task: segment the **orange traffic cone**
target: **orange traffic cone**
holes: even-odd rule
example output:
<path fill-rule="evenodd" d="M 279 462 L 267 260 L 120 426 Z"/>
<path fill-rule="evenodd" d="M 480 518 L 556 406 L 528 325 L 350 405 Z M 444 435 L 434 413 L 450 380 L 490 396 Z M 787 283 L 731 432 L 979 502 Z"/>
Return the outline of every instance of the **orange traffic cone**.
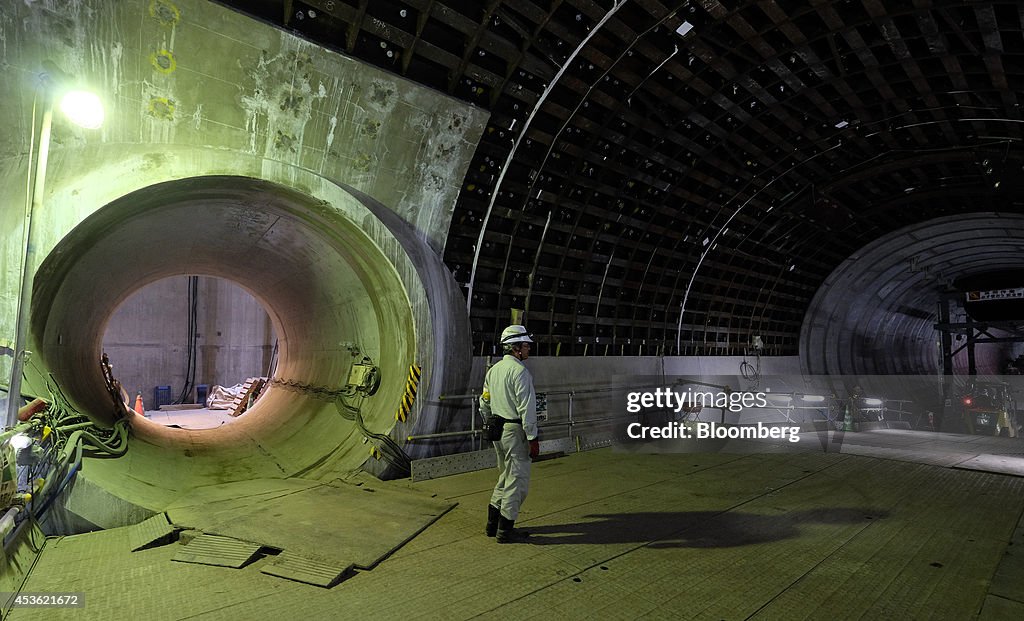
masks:
<path fill-rule="evenodd" d="M 135 403 L 134 410 L 137 414 L 144 415 L 145 413 L 144 407 L 143 400 L 141 393 L 138 393 Z"/>

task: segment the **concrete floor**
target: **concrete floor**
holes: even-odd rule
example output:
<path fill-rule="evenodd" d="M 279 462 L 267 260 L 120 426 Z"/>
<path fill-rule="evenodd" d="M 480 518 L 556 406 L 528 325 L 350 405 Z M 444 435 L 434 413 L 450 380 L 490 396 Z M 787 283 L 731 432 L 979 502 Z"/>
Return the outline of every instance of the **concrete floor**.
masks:
<path fill-rule="evenodd" d="M 169 426 L 176 426 L 186 429 L 205 429 L 214 428 L 232 422 L 238 418 L 232 417 L 227 409 L 192 408 L 194 409 L 173 409 L 145 410 L 145 417 L 155 422 Z"/>
<path fill-rule="evenodd" d="M 329 590 L 260 574 L 261 559 L 239 570 L 173 562 L 179 542 L 130 554 L 118 530 L 48 540 L 24 591 L 84 591 L 87 605 L 77 609 L 15 609 L 9 619 L 335 619 L 350 618 L 481 619 L 1024 619 L 1024 556 L 1012 555 L 1023 544 L 1024 477 L 908 461 L 945 449 L 936 443 L 971 445 L 968 455 L 1024 453 L 1017 441 L 905 432 L 848 434 L 843 453 L 690 454 L 636 454 L 603 449 L 538 462 L 519 524 L 533 532 L 531 544 L 499 545 L 481 533 L 494 472 L 481 471 L 406 485 L 460 504 L 373 569 L 358 572 Z M 901 433 L 914 449 L 897 449 L 890 446 Z M 338 515 L 336 528 L 345 529 L 345 515 Z M 885 457 L 858 454 L 878 449 Z"/>

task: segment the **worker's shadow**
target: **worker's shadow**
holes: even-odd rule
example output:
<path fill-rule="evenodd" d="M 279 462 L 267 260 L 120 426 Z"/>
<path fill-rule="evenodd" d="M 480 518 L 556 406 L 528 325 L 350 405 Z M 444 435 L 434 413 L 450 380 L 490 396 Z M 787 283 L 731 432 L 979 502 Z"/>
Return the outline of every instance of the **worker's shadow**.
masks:
<path fill-rule="evenodd" d="M 887 512 L 869 508 L 822 508 L 774 515 L 764 515 L 749 513 L 702 511 L 694 512 L 647 512 L 591 515 L 583 522 L 545 526 L 524 524 L 524 529 L 530 533 L 530 544 L 540 545 L 638 543 L 649 542 L 651 548 L 704 548 L 731 547 L 778 541 L 799 537 L 802 530 L 824 525 L 868 524 L 872 521 L 886 517 Z"/>

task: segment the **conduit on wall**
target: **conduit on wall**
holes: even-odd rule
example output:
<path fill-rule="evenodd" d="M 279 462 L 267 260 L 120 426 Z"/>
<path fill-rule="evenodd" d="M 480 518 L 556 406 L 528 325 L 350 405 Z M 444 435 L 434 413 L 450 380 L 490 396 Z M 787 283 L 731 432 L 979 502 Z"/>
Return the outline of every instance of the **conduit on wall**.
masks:
<path fill-rule="evenodd" d="M 53 373 L 74 405 L 100 423 L 110 423 L 113 406 L 104 386 L 98 361 L 106 323 L 119 304 L 136 290 L 156 280 L 178 274 L 202 274 L 231 280 L 248 290 L 267 309 L 279 337 L 280 356 L 275 379 L 334 390 L 345 385 L 352 364 L 367 355 L 380 369 L 380 391 L 363 401 L 362 417 L 370 431 L 387 434 L 395 428 L 395 412 L 405 393 L 408 370 L 413 363 L 425 367 L 419 395 L 435 395 L 448 386 L 459 386 L 469 368 L 469 342 L 461 300 L 440 264 L 391 213 L 364 196 L 342 191 L 344 205 L 333 204 L 266 181 L 237 177 L 201 177 L 153 185 L 114 201 L 79 223 L 48 255 L 35 279 L 31 324 L 38 369 Z M 323 479 L 360 467 L 369 457 L 368 445 L 354 424 L 340 415 L 333 400 L 302 389 L 274 384 L 244 417 L 222 428 L 193 431 L 169 428 L 136 417 L 129 455 L 116 463 L 96 463 L 91 470 L 98 483 L 137 503 L 155 507 L 176 491 L 195 486 L 261 477 L 303 476 Z M 433 431 L 442 423 L 438 414 L 419 407 L 416 418 L 399 433 Z M 436 340 L 445 340 L 447 347 L 433 347 Z"/>

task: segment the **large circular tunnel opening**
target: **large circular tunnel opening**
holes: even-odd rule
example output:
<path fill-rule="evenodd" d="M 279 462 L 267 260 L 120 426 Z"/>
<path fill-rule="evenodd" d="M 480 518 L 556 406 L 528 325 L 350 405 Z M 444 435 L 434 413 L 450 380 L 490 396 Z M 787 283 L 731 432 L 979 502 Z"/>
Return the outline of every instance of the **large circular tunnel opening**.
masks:
<path fill-rule="evenodd" d="M 354 197 L 340 190 L 332 203 L 262 180 L 233 177 L 202 177 L 158 184 L 135 192 L 105 206 L 78 224 L 50 253 L 34 280 L 31 334 L 42 370 L 52 374 L 73 405 L 98 423 L 109 424 L 118 414 L 105 385 L 99 363 L 105 324 L 122 302 L 139 288 L 168 277 L 203 274 L 232 281 L 253 294 L 265 307 L 279 342 L 277 368 L 262 397 L 245 416 L 230 425 L 196 431 L 166 427 L 140 417 L 133 418 L 132 442 L 126 458 L 91 465 L 91 475 L 114 485 L 122 495 L 142 504 L 157 505 L 170 491 L 249 478 L 294 476 L 327 477 L 355 469 L 367 460 L 366 433 L 387 434 L 395 424 L 394 415 L 416 347 L 414 323 L 406 293 L 389 257 L 360 227 L 373 218 Z M 340 409 L 336 399 L 356 375 L 355 368 L 372 369 L 382 381 L 372 396 L 361 392 L 345 404 L 360 415 L 361 425 Z"/>
<path fill-rule="evenodd" d="M 245 415 L 250 404 L 257 402 L 264 386 L 264 379 L 273 375 L 277 349 L 276 333 L 269 315 L 259 300 L 244 288 L 229 280 L 199 275 L 167 277 L 138 288 L 119 306 L 106 323 L 102 343 L 102 350 L 127 395 L 137 398 L 132 407 L 141 404 L 146 418 L 164 425 L 192 429 L 207 429 L 230 423 Z"/>
<path fill-rule="evenodd" d="M 940 300 L 951 293 L 964 297 L 957 284 L 982 275 L 1017 274 L 1024 268 L 1024 217 L 1014 213 L 980 212 L 933 219 L 891 233 L 858 250 L 837 267 L 819 288 L 804 317 L 800 340 L 802 368 L 807 375 L 936 375 L 943 367 L 937 327 Z M 978 349 L 978 373 L 1000 373 L 1005 359 L 1011 353 L 1006 343 L 994 343 Z M 953 359 L 957 374 L 966 374 L 966 353 L 962 351 Z M 957 303 L 952 310 L 954 322 L 962 311 Z"/>

